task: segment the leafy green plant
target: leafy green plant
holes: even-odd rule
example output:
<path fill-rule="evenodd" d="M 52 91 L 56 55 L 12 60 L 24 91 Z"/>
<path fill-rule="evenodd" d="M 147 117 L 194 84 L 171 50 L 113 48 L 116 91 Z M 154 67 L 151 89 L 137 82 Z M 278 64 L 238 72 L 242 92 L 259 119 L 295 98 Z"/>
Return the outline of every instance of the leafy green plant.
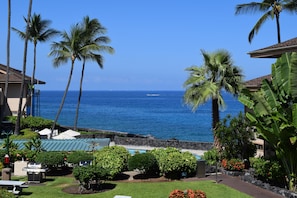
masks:
<path fill-rule="evenodd" d="M 99 167 L 93 166 L 76 166 L 75 168 L 74 166 L 73 173 L 74 177 L 79 181 L 80 185 L 80 192 L 83 192 L 81 191 L 97 188 L 100 184 L 100 180 L 104 180 L 107 178 L 108 172 L 107 170 L 98 168 Z M 91 182 L 94 181 L 95 181 L 95 186 L 93 187 L 91 186 Z"/>
<path fill-rule="evenodd" d="M 96 166 L 109 172 L 109 179 L 113 178 L 118 174 L 125 170 L 126 170 L 128 161 L 128 159 L 130 156 L 129 152 L 123 147 L 121 146 L 112 146 L 110 147 L 105 147 L 100 150 L 94 152 L 94 156 L 95 166 Z"/>
<path fill-rule="evenodd" d="M 237 117 L 232 117 L 229 115 L 221 121 L 218 124 L 215 130 L 215 134 L 219 140 L 221 148 L 220 149 L 220 155 L 224 158 L 229 160 L 233 158 L 245 159 L 249 159 L 249 157 L 253 157 L 256 151 L 256 146 L 250 141 L 254 139 L 254 133 L 250 124 L 249 120 L 240 112 Z"/>
<path fill-rule="evenodd" d="M 147 174 L 157 174 L 159 171 L 157 161 L 154 155 L 150 153 L 146 152 L 148 153 L 137 153 L 128 159 L 128 168 L 129 170 L 133 170 L 137 169 Z"/>
<path fill-rule="evenodd" d="M 279 162 L 275 160 L 271 160 L 260 158 L 252 158 L 250 159 L 252 168 L 254 168 L 255 172 L 255 176 L 259 179 L 265 182 L 266 182 L 279 185 L 283 185 L 285 181 L 285 176 L 284 171 Z"/>
<path fill-rule="evenodd" d="M 185 174 L 189 175 L 193 174 L 196 170 L 197 165 L 196 161 L 197 161 L 195 156 L 189 152 L 182 152 L 176 148 L 170 147 L 164 149 L 162 148 L 154 149 L 150 152 L 155 156 L 160 170 L 160 174 L 164 175 L 169 178 L 173 179 L 176 178 L 181 178 L 182 174 L 183 173 L 187 173 Z"/>
<path fill-rule="evenodd" d="M 208 165 L 216 165 L 216 163 L 220 160 L 220 156 L 218 150 L 215 148 L 213 148 L 209 150 L 205 152 L 204 152 L 203 156 L 201 158 L 205 160 Z"/>
<path fill-rule="evenodd" d="M 67 161 L 68 163 L 72 163 L 77 165 L 82 161 L 86 161 L 93 160 L 93 154 L 89 153 L 90 152 L 80 151 L 74 151 L 67 155 Z"/>
<path fill-rule="evenodd" d="M 262 85 L 260 90 L 256 92 L 251 92 L 248 90 L 243 90 L 239 100 L 245 105 L 252 111 L 247 112 L 246 116 L 256 128 L 259 136 L 268 142 L 270 146 L 274 149 L 277 157 L 282 163 L 288 179 L 288 185 L 290 190 L 295 189 L 297 176 L 297 52 L 286 53 L 277 59 L 276 63 L 272 65 L 272 80 L 268 81 L 267 79 L 262 81 Z"/>
<path fill-rule="evenodd" d="M 53 122 L 52 120 L 44 119 L 46 118 L 31 116 L 29 116 L 24 118 L 22 117 L 20 121 L 21 121 L 20 127 L 21 129 L 28 128 L 29 128 L 34 131 L 36 130 L 40 130 L 46 128 L 51 128 L 51 126 Z M 14 125 L 16 122 L 16 116 L 8 116 L 7 118 L 6 116 L 6 120 L 11 121 Z"/>
<path fill-rule="evenodd" d="M 36 155 L 36 157 L 35 162 L 44 164 L 45 165 L 49 167 L 55 167 L 59 165 L 63 165 L 64 163 L 64 159 L 65 155 L 61 152 L 55 152 L 51 151 L 53 152 L 41 152 Z"/>

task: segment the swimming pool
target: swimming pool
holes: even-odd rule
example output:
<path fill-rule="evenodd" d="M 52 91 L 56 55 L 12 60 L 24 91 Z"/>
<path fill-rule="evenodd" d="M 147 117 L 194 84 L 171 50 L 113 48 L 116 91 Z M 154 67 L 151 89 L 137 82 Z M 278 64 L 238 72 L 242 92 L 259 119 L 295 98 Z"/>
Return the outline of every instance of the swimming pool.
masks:
<path fill-rule="evenodd" d="M 140 149 L 133 149 L 129 148 L 127 149 L 128 151 L 131 155 L 135 155 L 137 153 L 146 153 L 147 151 L 148 150 Z M 197 158 L 195 159 L 200 160 L 201 158 L 201 156 L 196 154 L 192 154 Z"/>
<path fill-rule="evenodd" d="M 140 149 L 127 149 L 128 151 L 131 155 L 135 155 L 137 153 L 146 153 L 146 150 Z"/>

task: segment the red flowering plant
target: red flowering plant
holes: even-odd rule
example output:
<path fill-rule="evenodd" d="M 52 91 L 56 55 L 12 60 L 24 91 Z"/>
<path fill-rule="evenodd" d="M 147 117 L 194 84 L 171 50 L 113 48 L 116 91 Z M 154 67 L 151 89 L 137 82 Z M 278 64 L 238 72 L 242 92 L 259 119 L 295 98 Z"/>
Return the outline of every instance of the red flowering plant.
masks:
<path fill-rule="evenodd" d="M 195 190 L 189 189 L 184 191 L 176 189 L 174 190 L 170 193 L 169 198 L 206 198 L 206 196 L 205 192 L 204 192 L 200 190 Z"/>
<path fill-rule="evenodd" d="M 226 170 L 235 171 L 242 171 L 245 167 L 244 162 L 239 159 L 230 159 L 232 160 L 223 159 L 221 162 L 222 167 Z"/>

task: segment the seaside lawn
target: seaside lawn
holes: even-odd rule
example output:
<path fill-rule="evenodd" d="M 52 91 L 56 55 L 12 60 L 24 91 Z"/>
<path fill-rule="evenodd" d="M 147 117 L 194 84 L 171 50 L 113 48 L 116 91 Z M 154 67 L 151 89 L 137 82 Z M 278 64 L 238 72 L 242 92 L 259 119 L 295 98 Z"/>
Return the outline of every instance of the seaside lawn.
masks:
<path fill-rule="evenodd" d="M 167 198 L 172 190 L 177 189 L 183 190 L 190 189 L 198 189 L 203 190 L 206 194 L 208 198 L 225 197 L 226 194 L 229 198 L 249 198 L 250 196 L 240 192 L 222 184 L 218 184 L 213 181 L 183 181 L 161 182 L 119 182 L 109 181 L 106 183 L 111 183 L 117 185 L 114 189 L 99 193 L 94 194 L 74 195 L 68 194 L 63 192 L 62 189 L 68 186 L 73 185 L 76 183 L 75 179 L 72 177 L 47 177 L 47 181 L 39 185 L 30 185 L 29 188 L 24 189 L 22 195 L 18 197 L 25 198 L 51 198 L 55 197 L 72 198 L 74 197 L 79 198 L 90 198 L 97 197 L 108 198 L 112 198 L 116 195 L 128 195 L 133 197 L 131 198 Z"/>

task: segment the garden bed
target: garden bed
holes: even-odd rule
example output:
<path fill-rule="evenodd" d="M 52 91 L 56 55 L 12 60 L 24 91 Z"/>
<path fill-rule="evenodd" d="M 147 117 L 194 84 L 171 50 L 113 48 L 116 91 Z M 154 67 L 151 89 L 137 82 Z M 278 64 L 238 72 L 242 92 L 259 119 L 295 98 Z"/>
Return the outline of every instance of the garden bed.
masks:
<path fill-rule="evenodd" d="M 240 176 L 243 181 L 250 183 L 259 187 L 270 191 L 283 196 L 285 197 L 292 198 L 297 198 L 297 193 L 295 192 L 290 191 L 286 189 L 275 186 L 273 186 L 269 184 L 259 180 L 254 177 L 251 171 L 247 171 L 242 175 Z"/>

